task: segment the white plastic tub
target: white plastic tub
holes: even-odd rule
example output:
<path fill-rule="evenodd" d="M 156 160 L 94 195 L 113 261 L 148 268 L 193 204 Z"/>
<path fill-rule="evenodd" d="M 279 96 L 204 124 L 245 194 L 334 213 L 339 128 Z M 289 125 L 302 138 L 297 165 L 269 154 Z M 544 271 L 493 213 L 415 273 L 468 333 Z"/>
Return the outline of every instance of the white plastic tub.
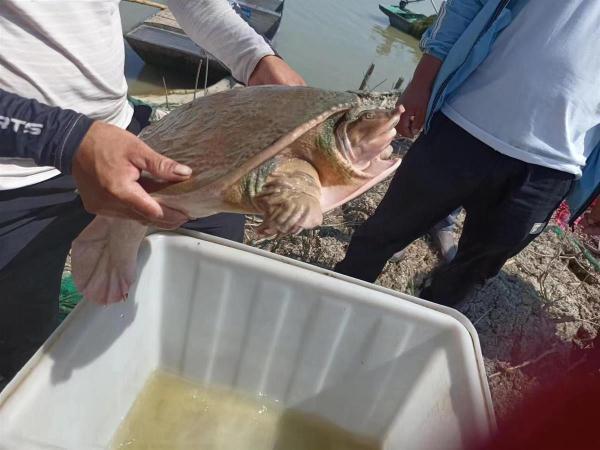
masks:
<path fill-rule="evenodd" d="M 150 373 L 159 367 L 200 382 L 229 386 L 250 393 L 263 393 L 288 407 L 315 413 L 355 433 L 380 438 L 385 449 L 463 448 L 468 439 L 485 437 L 496 425 L 477 338 L 471 323 L 456 311 L 364 283 L 347 281 L 351 279 L 241 245 L 223 245 L 215 238 L 157 234 L 146 239 L 141 252 L 139 282 L 127 302 L 105 308 L 82 302 L 0 396 L 0 449 L 14 450 L 62 448 L 78 450 L 106 448 L 119 424 L 128 411 Z"/>

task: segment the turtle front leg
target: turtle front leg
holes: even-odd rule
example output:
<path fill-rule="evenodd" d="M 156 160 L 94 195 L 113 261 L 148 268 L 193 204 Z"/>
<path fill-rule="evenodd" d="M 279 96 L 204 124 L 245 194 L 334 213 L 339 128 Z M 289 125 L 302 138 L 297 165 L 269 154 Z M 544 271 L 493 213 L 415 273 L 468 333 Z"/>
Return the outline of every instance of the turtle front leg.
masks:
<path fill-rule="evenodd" d="M 263 235 L 278 235 L 295 234 L 304 229 L 309 229 L 321 225 L 323 218 L 321 206 L 321 187 L 318 174 L 312 165 L 304 160 L 292 159 L 279 163 L 277 168 L 270 174 L 261 190 L 253 199 L 254 204 L 264 216 L 263 222 L 257 231 Z"/>

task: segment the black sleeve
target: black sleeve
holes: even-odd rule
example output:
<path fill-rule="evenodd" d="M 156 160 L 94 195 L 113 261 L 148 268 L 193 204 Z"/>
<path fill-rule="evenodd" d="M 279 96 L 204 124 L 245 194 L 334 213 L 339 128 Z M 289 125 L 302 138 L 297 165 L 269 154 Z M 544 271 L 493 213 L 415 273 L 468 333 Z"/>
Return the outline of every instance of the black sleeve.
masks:
<path fill-rule="evenodd" d="M 93 120 L 84 115 L 71 110 L 48 106 L 32 99 L 27 99 L 0 89 L 0 157 L 11 157 L 32 158 L 38 165 L 55 167 L 64 173 L 70 173 L 73 156 L 91 125 Z"/>

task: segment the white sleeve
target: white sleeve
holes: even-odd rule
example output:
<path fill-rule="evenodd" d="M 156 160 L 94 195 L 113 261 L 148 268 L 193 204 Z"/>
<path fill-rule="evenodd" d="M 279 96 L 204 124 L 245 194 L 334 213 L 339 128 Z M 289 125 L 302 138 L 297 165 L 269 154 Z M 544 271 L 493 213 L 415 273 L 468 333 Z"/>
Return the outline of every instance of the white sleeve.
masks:
<path fill-rule="evenodd" d="M 233 9 L 226 0 L 168 0 L 168 5 L 173 14 L 188 36 L 195 42 L 225 64 L 231 71 L 233 76 L 238 80 L 247 83 L 257 63 L 265 56 L 274 54 L 272 49 L 261 36 L 252 29 Z"/>

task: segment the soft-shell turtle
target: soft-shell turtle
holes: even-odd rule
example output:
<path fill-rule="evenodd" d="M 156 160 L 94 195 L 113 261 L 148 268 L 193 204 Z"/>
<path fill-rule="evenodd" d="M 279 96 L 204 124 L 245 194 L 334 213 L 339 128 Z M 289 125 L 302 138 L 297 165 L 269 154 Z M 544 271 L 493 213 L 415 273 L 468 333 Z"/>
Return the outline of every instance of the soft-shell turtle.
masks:
<path fill-rule="evenodd" d="M 400 161 L 391 159 L 391 143 L 400 114 L 395 107 L 398 93 L 338 92 L 306 87 L 264 86 L 238 89 L 198 99 L 182 107 L 145 129 L 140 136 L 151 148 L 192 168 L 194 173 L 189 180 L 171 185 L 152 194 L 163 204 L 186 213 L 195 219 L 219 212 L 259 213 L 265 217 L 260 231 L 267 235 L 293 233 L 320 225 L 323 213 L 352 199 L 380 181 L 397 168 Z M 81 234 L 73 244 L 72 261 L 74 280 L 87 299 L 102 303 L 114 302 L 125 297 L 134 278 L 138 247 L 146 232 L 146 227 L 132 220 L 97 217 Z"/>

